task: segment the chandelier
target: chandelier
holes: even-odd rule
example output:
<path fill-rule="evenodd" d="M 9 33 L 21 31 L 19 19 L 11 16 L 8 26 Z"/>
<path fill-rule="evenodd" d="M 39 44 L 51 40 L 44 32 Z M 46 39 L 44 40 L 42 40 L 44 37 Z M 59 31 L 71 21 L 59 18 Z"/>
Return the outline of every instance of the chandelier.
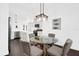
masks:
<path fill-rule="evenodd" d="M 38 15 L 36 15 L 36 21 L 46 21 L 48 18 L 48 16 L 44 14 L 44 3 L 40 3 L 40 14 Z"/>

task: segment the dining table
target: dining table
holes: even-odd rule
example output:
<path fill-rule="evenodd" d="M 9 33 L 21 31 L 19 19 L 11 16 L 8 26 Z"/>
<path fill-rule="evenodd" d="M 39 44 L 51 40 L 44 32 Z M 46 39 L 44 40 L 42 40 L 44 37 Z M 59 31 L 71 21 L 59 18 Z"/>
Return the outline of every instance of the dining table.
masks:
<path fill-rule="evenodd" d="M 37 43 L 43 45 L 43 55 L 46 56 L 47 54 L 47 45 L 53 44 L 57 42 L 59 40 L 57 38 L 45 36 L 38 36 L 30 38 L 30 41 L 34 43 Z"/>

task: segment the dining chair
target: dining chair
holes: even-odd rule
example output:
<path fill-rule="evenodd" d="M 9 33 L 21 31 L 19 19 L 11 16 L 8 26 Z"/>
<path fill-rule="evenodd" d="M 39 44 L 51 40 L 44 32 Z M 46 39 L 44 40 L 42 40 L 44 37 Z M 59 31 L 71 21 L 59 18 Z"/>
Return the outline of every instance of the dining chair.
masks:
<path fill-rule="evenodd" d="M 49 32 L 48 37 L 53 38 L 51 39 L 55 42 L 53 44 L 57 42 L 57 38 L 56 40 L 55 35 L 54 33 L 50 33 Z"/>
<path fill-rule="evenodd" d="M 37 37 L 32 33 L 30 33 L 29 36 L 29 40 L 32 38 L 33 38 Z M 30 44 L 33 45 L 37 45 L 37 43 L 29 41 L 32 43 Z"/>
<path fill-rule="evenodd" d="M 21 41 L 24 53 L 25 56 L 41 56 L 43 54 L 43 50 L 35 46 L 32 46 L 29 42 L 25 42 Z"/>
<path fill-rule="evenodd" d="M 48 33 L 48 37 L 52 38 L 53 41 L 53 44 L 49 44 L 48 43 L 48 48 L 49 48 L 53 45 L 54 45 L 54 43 L 56 43 L 55 41 L 57 41 L 57 39 L 55 39 L 55 34 L 53 33 Z"/>
<path fill-rule="evenodd" d="M 34 45 L 31 45 L 32 42 L 27 42 L 21 41 L 22 47 L 23 47 L 24 55 L 33 56 L 39 56 L 43 54 L 43 50 Z M 29 39 L 34 35 L 30 34 L 29 34 Z"/>
<path fill-rule="evenodd" d="M 30 33 L 29 36 L 29 38 L 31 38 L 35 36 L 33 33 Z"/>
<path fill-rule="evenodd" d="M 62 48 L 55 45 L 51 45 L 53 46 L 51 47 L 47 50 L 48 55 L 55 56 L 67 56 L 68 53 L 72 44 L 72 40 L 71 39 L 67 39 L 63 47 Z"/>

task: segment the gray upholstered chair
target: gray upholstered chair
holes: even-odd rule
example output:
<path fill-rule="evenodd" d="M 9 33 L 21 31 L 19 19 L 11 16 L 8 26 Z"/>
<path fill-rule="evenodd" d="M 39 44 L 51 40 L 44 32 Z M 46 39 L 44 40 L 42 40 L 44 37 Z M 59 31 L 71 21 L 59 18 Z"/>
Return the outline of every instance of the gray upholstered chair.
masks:
<path fill-rule="evenodd" d="M 33 33 L 30 33 L 29 36 L 29 38 L 31 38 L 35 36 Z"/>
<path fill-rule="evenodd" d="M 29 39 L 33 37 L 34 37 L 36 36 L 32 33 L 29 34 Z M 33 45 L 37 45 L 37 43 L 33 42 L 29 42 Z"/>
<path fill-rule="evenodd" d="M 43 50 L 42 50 L 39 48 L 35 46 L 31 46 L 29 42 L 25 42 L 21 41 L 24 53 L 25 56 L 39 56 L 43 54 Z"/>
<path fill-rule="evenodd" d="M 34 43 L 30 42 L 27 42 L 21 41 L 24 52 L 24 55 L 33 56 L 39 56 L 43 54 L 43 50 L 33 45 L 30 45 Z M 35 36 L 33 34 L 29 34 L 29 40 L 32 36 L 33 37 Z"/>
<path fill-rule="evenodd" d="M 51 37 L 54 42 L 53 44 L 57 42 L 58 41 L 55 37 L 55 34 L 54 33 L 50 33 L 49 32 L 48 37 Z"/>
<path fill-rule="evenodd" d="M 59 46 L 52 45 L 52 47 L 50 47 L 47 51 L 48 55 L 59 56 L 66 56 L 67 55 L 72 44 L 72 40 L 71 39 L 67 39 L 65 43 L 63 48 L 57 47 Z"/>

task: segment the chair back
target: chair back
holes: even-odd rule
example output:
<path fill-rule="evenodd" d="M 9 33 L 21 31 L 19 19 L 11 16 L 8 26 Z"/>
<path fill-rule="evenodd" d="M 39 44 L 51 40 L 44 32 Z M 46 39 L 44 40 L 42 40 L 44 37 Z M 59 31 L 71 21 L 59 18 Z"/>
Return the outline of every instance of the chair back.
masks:
<path fill-rule="evenodd" d="M 71 39 L 67 39 L 64 45 L 63 50 L 63 54 L 61 55 L 65 55 L 64 56 L 68 54 L 66 53 L 68 53 L 70 48 L 72 44 L 72 40 Z"/>
<path fill-rule="evenodd" d="M 56 34 L 51 33 L 50 34 L 49 32 L 48 37 L 53 37 L 54 39 L 55 35 Z"/>
<path fill-rule="evenodd" d="M 30 42 L 26 42 L 22 41 L 21 43 L 22 43 L 23 50 L 25 54 L 26 55 L 30 56 L 31 54 L 31 42 L 29 41 Z M 28 34 L 28 38 L 30 41 L 30 38 L 34 37 L 34 34 L 30 33 L 32 34 Z"/>
<path fill-rule="evenodd" d="M 31 38 L 35 36 L 35 35 L 31 33 L 30 35 L 29 33 L 29 38 Z"/>

